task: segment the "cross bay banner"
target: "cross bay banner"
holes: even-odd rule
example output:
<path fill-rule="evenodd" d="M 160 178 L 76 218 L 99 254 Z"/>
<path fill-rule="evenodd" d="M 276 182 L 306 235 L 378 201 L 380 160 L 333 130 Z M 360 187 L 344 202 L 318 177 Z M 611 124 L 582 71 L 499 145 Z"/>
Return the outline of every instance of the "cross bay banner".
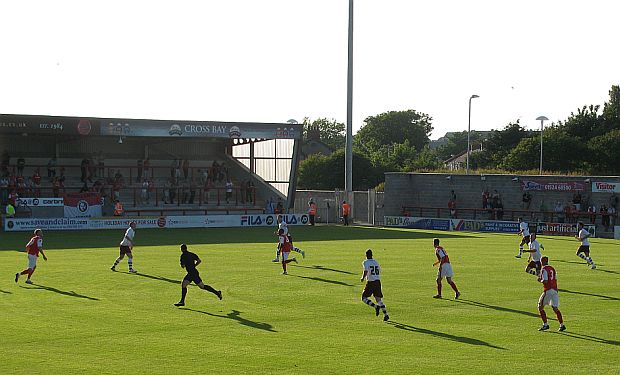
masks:
<path fill-rule="evenodd" d="M 249 138 L 272 139 L 302 139 L 303 126 L 299 124 L 229 122 L 199 121 L 142 120 L 138 119 L 101 119 L 101 135 L 120 136 L 165 137 L 204 137 L 227 138 Z"/>
<path fill-rule="evenodd" d="M 64 197 L 64 216 L 67 218 L 97 217 L 102 216 L 101 196 L 97 193 L 67 193 Z"/>

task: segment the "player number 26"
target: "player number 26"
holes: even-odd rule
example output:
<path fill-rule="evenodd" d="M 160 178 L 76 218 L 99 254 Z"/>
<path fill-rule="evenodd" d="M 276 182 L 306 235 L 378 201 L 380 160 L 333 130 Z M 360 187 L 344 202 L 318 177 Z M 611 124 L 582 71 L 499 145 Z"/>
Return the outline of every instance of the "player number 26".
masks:
<path fill-rule="evenodd" d="M 370 269 L 370 274 L 373 275 L 379 275 L 380 271 L 380 268 L 375 266 L 371 266 L 369 267 Z"/>

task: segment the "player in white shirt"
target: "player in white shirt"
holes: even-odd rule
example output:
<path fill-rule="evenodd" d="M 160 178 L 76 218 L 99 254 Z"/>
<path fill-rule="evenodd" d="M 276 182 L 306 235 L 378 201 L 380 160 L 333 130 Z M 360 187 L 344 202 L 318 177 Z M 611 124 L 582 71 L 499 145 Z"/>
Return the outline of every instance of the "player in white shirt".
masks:
<path fill-rule="evenodd" d="M 135 230 L 136 226 L 136 222 L 132 221 L 129 225 L 129 227 L 126 231 L 124 236 L 120 244 L 120 255 L 115 261 L 111 269 L 112 271 L 116 271 L 116 267 L 124 257 L 126 254 L 128 258 L 128 265 L 130 273 L 138 273 L 133 267 L 133 260 L 132 249 L 134 245 Z"/>
<path fill-rule="evenodd" d="M 367 282 L 361 297 L 363 302 L 374 308 L 376 316 L 378 316 L 380 311 L 382 311 L 384 315 L 383 321 L 389 321 L 389 316 L 382 300 L 383 296 L 381 286 L 380 277 L 381 269 L 379 264 L 373 257 L 372 250 L 368 249 L 366 252 L 366 259 L 363 263 L 364 272 L 361 279 L 362 283 L 366 278 Z M 372 295 L 376 299 L 376 304 L 372 302 L 369 298 Z"/>
<path fill-rule="evenodd" d="M 530 233 L 528 223 L 523 221 L 522 218 L 518 218 L 519 226 L 519 230 L 518 235 L 522 236 L 522 239 L 519 245 L 519 254 L 514 257 L 518 258 L 521 258 L 523 251 L 524 245 L 529 244 L 530 240 Z"/>
<path fill-rule="evenodd" d="M 529 250 L 523 250 L 523 252 L 530 253 L 528 260 L 528 264 L 526 267 L 525 272 L 529 273 L 538 277 L 542 268 L 541 259 L 542 258 L 541 249 L 544 250 L 544 246 L 537 241 L 535 233 L 532 233 L 530 237 Z"/>
<path fill-rule="evenodd" d="M 579 231 L 575 238 L 582 243 L 577 250 L 576 255 L 585 260 L 591 267 L 591 269 L 595 269 L 596 267 L 595 263 L 590 256 L 590 243 L 589 238 L 591 235 L 585 228 L 583 222 L 578 222 L 578 229 Z"/>
<path fill-rule="evenodd" d="M 290 243 L 293 251 L 300 253 L 302 256 L 302 258 L 305 258 L 305 251 L 302 250 L 294 246 L 293 243 L 292 237 L 289 233 L 288 226 L 282 215 L 278 215 L 277 219 L 278 225 L 278 229 L 276 232 L 277 235 L 281 229 L 288 238 Z M 276 251 L 276 258 L 271 261 L 276 263 L 280 261 L 280 256 L 281 252 L 279 246 Z"/>

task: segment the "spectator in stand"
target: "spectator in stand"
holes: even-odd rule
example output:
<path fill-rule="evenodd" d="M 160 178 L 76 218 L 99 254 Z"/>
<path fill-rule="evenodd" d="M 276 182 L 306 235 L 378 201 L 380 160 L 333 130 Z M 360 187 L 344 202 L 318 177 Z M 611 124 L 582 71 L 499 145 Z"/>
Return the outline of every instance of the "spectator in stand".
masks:
<path fill-rule="evenodd" d="M 143 163 L 144 173 L 144 178 L 148 180 L 151 176 L 150 171 L 150 161 L 148 156 L 144 161 Z"/>
<path fill-rule="evenodd" d="M 15 211 L 16 213 L 15 207 L 10 203 L 8 203 L 5 208 L 6 218 L 13 218 L 15 215 Z"/>
<path fill-rule="evenodd" d="M 488 190 L 489 189 L 485 189 L 482 194 L 482 208 L 484 209 L 488 209 L 489 207 L 490 194 Z"/>
<path fill-rule="evenodd" d="M 114 176 L 114 183 L 124 184 L 124 179 L 123 175 L 122 175 L 120 170 L 117 170 L 117 171 Z"/>
<path fill-rule="evenodd" d="M 171 178 L 175 178 L 176 172 L 177 163 L 177 159 L 173 159 L 173 160 L 170 166 L 170 176 Z"/>
<path fill-rule="evenodd" d="M 19 196 L 25 197 L 27 193 L 27 187 L 24 178 L 20 176 L 20 177 L 17 178 L 17 192 Z"/>
<path fill-rule="evenodd" d="M 249 203 L 253 203 L 253 201 L 255 186 L 251 178 L 247 181 L 246 188 L 246 201 Z"/>
<path fill-rule="evenodd" d="M 491 197 L 491 208 L 495 209 L 496 208 L 498 207 L 500 200 L 501 202 L 501 197 L 498 191 L 496 190 L 495 189 Z"/>
<path fill-rule="evenodd" d="M 13 190 L 9 192 L 8 199 L 8 203 L 14 206 L 15 208 L 17 205 L 17 201 L 19 197 L 19 195 L 17 191 Z"/>
<path fill-rule="evenodd" d="M 522 198 L 522 202 L 523 206 L 522 206 L 524 210 L 529 210 L 532 199 L 532 197 L 528 190 L 525 193 L 524 191 Z"/>
<path fill-rule="evenodd" d="M 183 175 L 185 180 L 189 179 L 188 178 L 189 172 L 189 161 L 188 159 L 184 159 L 182 165 Z"/>
<path fill-rule="evenodd" d="M 175 183 L 178 185 L 181 178 L 181 161 L 179 158 L 177 165 L 175 169 Z"/>
<path fill-rule="evenodd" d="M 230 178 L 228 178 L 225 185 L 226 193 L 226 202 L 227 204 L 230 203 L 230 199 L 232 199 L 232 194 L 234 185 L 233 184 Z"/>
<path fill-rule="evenodd" d="M 120 200 L 120 191 L 122 184 L 119 179 L 119 181 L 114 181 L 112 188 L 112 199 L 115 201 Z"/>
<path fill-rule="evenodd" d="M 17 176 L 23 176 L 23 174 L 24 168 L 26 163 L 24 158 L 23 157 L 19 157 L 17 161 Z"/>
<path fill-rule="evenodd" d="M 456 218 L 456 201 L 455 199 L 451 199 L 448 201 L 448 205 L 450 216 L 450 218 Z"/>
<path fill-rule="evenodd" d="M 82 193 L 89 192 L 88 182 L 86 181 L 85 181 L 79 192 Z"/>
<path fill-rule="evenodd" d="M 587 211 L 590 218 L 590 222 L 591 224 L 595 224 L 596 220 L 596 208 L 594 205 L 590 205 L 592 206 L 589 206 Z"/>
<path fill-rule="evenodd" d="M 504 210 L 503 203 L 500 198 L 496 207 L 497 213 L 497 220 L 503 220 Z"/>
<path fill-rule="evenodd" d="M 177 197 L 177 192 L 178 186 L 176 181 L 175 178 L 171 178 L 170 183 L 169 196 L 170 200 L 170 204 L 174 204 L 175 197 L 176 199 Z"/>
<path fill-rule="evenodd" d="M 562 202 L 561 201 L 557 201 L 557 202 L 554 209 L 555 214 L 557 218 L 557 222 L 560 223 L 564 223 L 565 221 L 564 210 L 564 206 Z"/>
<path fill-rule="evenodd" d="M 456 195 L 454 191 L 454 190 L 451 190 L 450 195 L 450 200 L 454 200 L 455 202 L 457 199 Z"/>
<path fill-rule="evenodd" d="M 211 168 L 211 170 L 209 174 L 214 182 L 219 179 L 219 165 L 215 159 L 212 163 Z"/>
<path fill-rule="evenodd" d="M 136 182 L 141 182 L 142 180 L 143 170 L 144 164 L 144 160 L 140 158 L 140 159 L 137 160 L 137 173 Z"/>
<path fill-rule="evenodd" d="M 189 189 L 190 191 L 189 204 L 194 204 L 195 197 L 196 195 L 197 185 L 195 177 L 192 176 Z"/>
<path fill-rule="evenodd" d="M 47 164 L 47 176 L 51 181 L 56 175 L 56 168 L 57 162 L 56 157 L 51 157 Z"/>
<path fill-rule="evenodd" d="M 33 196 L 37 198 L 40 198 L 41 194 L 41 177 L 39 172 L 39 168 L 37 168 L 34 173 L 32 177 Z"/>
<path fill-rule="evenodd" d="M 114 210 L 114 216 L 123 216 L 124 214 L 124 209 L 122 203 L 118 200 L 115 201 Z"/>
<path fill-rule="evenodd" d="M 275 210 L 275 208 L 273 202 L 273 198 L 271 197 L 266 201 L 265 212 L 267 214 L 273 214 Z"/>
<path fill-rule="evenodd" d="M 0 205 L 6 205 L 8 201 L 9 180 L 7 176 L 1 176 L 0 179 Z"/>
<path fill-rule="evenodd" d="M 181 183 L 181 203 L 184 204 L 188 204 L 190 195 L 189 190 L 189 183 L 187 179 L 183 179 Z"/>
<path fill-rule="evenodd" d="M 227 167 L 223 161 L 219 169 L 220 170 L 219 175 L 219 181 L 221 182 L 225 180 L 225 179 L 229 179 L 229 171 Z"/>
<path fill-rule="evenodd" d="M 150 187 L 149 180 L 145 178 L 142 183 L 141 192 L 140 197 L 141 195 L 141 200 L 143 204 L 149 204 L 149 193 Z"/>
<path fill-rule="evenodd" d="M 98 176 L 101 178 L 105 178 L 105 162 L 102 151 L 99 151 L 97 157 Z"/>
<path fill-rule="evenodd" d="M 284 212 L 284 208 L 282 199 L 279 196 L 278 199 L 274 213 L 277 214 L 283 214 Z"/>
<path fill-rule="evenodd" d="M 64 188 L 64 183 L 66 179 L 65 174 L 65 167 L 63 166 L 61 166 L 60 171 L 60 175 L 58 180 L 60 184 L 61 185 L 59 186 Z"/>
<path fill-rule="evenodd" d="M 600 212 L 602 220 L 602 224 L 605 229 L 606 232 L 610 230 L 609 229 L 610 220 L 607 206 L 604 203 L 600 208 Z"/>
<path fill-rule="evenodd" d="M 572 201 L 575 207 L 576 211 L 580 212 L 581 211 L 581 207 L 582 199 L 581 194 L 578 192 L 576 192 L 573 197 L 573 199 Z"/>
<path fill-rule="evenodd" d="M 616 219 L 617 213 L 616 208 L 612 206 L 611 205 L 608 209 L 608 211 L 610 222 L 610 226 L 612 229 L 613 232 L 616 223 Z"/>
<path fill-rule="evenodd" d="M 80 182 L 85 182 L 87 178 L 88 160 L 85 158 L 83 158 L 80 164 L 81 176 L 80 180 L 82 181 Z"/>
<path fill-rule="evenodd" d="M 170 202 L 170 191 L 172 186 L 171 181 L 171 179 L 167 179 L 164 185 L 163 196 L 164 204 L 169 204 Z"/>

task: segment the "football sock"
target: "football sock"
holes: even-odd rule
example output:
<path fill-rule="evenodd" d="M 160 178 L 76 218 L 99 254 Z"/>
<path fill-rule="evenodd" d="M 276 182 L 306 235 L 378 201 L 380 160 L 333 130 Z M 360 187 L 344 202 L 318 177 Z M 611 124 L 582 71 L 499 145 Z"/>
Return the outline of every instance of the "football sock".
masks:
<path fill-rule="evenodd" d="M 536 269 L 527 269 L 526 272 L 536 276 L 537 274 L 538 276 L 538 273 Z"/>
<path fill-rule="evenodd" d="M 586 259 L 589 264 L 594 264 L 594 263 L 591 257 L 587 257 Z"/>
<path fill-rule="evenodd" d="M 117 258 L 114 263 L 113 266 L 114 267 L 115 267 L 120 263 L 121 259 L 119 258 Z"/>
<path fill-rule="evenodd" d="M 441 283 L 437 283 L 437 294 L 440 295 L 441 295 L 442 285 Z"/>
<path fill-rule="evenodd" d="M 300 253 L 302 252 L 302 250 L 296 247 L 293 247 L 293 251 Z"/>
<path fill-rule="evenodd" d="M 363 300 L 362 301 L 368 305 L 374 308 L 376 306 L 375 303 L 374 303 L 369 299 L 365 297 L 361 299 Z"/>
<path fill-rule="evenodd" d="M 556 312 L 556 316 L 558 320 L 558 321 L 562 326 L 563 324 L 563 318 L 561 313 L 558 309 Z"/>
<path fill-rule="evenodd" d="M 454 291 L 458 293 L 458 289 L 456 285 L 453 281 L 450 281 L 449 284 L 451 286 Z"/>
<path fill-rule="evenodd" d="M 381 309 L 384 315 L 388 315 L 387 312 L 385 305 L 381 302 L 379 305 L 379 306 Z"/>
<path fill-rule="evenodd" d="M 187 287 L 182 287 L 182 297 L 180 301 L 181 303 L 185 303 L 184 302 L 187 292 Z"/>
<path fill-rule="evenodd" d="M 133 261 L 131 257 L 129 257 L 128 260 L 128 264 L 129 270 L 132 270 L 133 268 Z"/>
<path fill-rule="evenodd" d="M 581 253 L 576 254 L 581 258 L 587 261 L 587 256 L 586 258 L 585 254 Z"/>
<path fill-rule="evenodd" d="M 545 313 L 544 309 L 539 309 L 539 312 L 542 320 L 544 324 L 547 324 L 547 320 L 546 311 Z"/>
<path fill-rule="evenodd" d="M 206 284 L 205 283 L 203 289 L 208 291 L 216 295 L 217 295 L 217 291 L 213 288 L 210 286 Z"/>
<path fill-rule="evenodd" d="M 26 269 L 24 270 L 19 274 L 21 275 L 25 275 L 30 273 L 30 269 Z"/>
<path fill-rule="evenodd" d="M 519 254 L 517 255 L 521 256 L 523 252 L 523 247 L 520 247 L 519 250 Z"/>

